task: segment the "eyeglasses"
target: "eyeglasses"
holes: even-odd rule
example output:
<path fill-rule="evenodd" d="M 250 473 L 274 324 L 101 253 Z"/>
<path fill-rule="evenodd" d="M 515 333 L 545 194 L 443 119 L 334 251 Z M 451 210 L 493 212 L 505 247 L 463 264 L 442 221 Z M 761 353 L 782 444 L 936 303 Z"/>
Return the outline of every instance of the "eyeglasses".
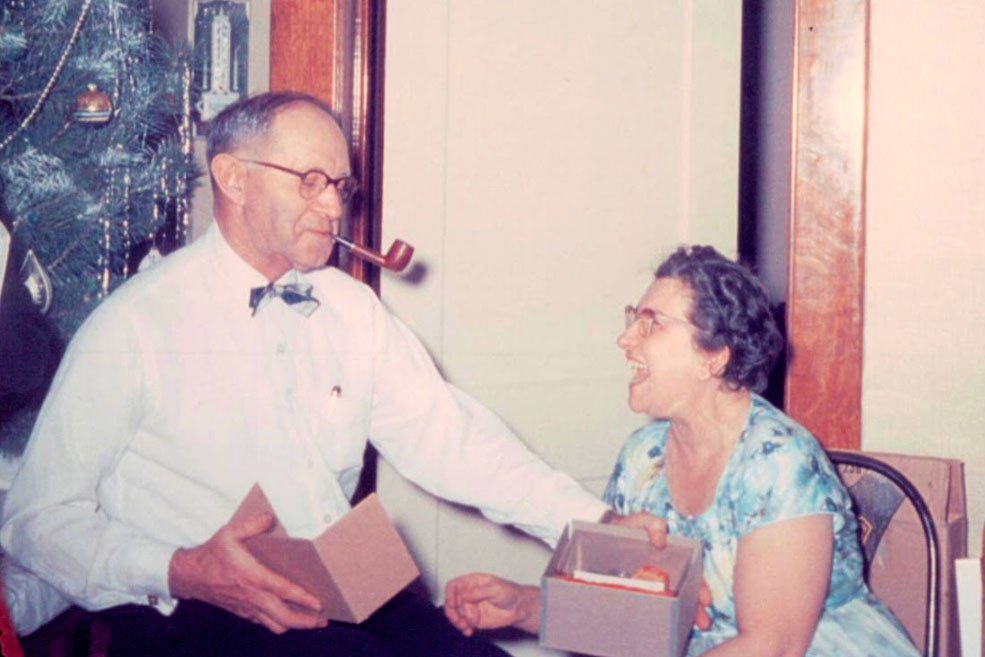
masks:
<path fill-rule="evenodd" d="M 627 305 L 624 309 L 624 313 L 625 325 L 627 330 L 635 326 L 638 326 L 640 337 L 649 337 L 654 330 L 654 327 L 662 328 L 669 324 L 682 324 L 686 326 L 695 326 L 692 322 L 684 319 L 670 316 L 658 311 L 646 308 L 638 309 L 631 305 Z"/>
<path fill-rule="evenodd" d="M 243 161 L 259 165 L 296 176 L 300 179 L 299 193 L 302 198 L 309 200 L 318 196 L 330 185 L 334 187 L 343 203 L 348 202 L 358 192 L 359 184 L 355 177 L 350 176 L 334 179 L 320 169 L 313 169 L 302 172 L 269 162 L 249 159 L 239 158 Z"/>

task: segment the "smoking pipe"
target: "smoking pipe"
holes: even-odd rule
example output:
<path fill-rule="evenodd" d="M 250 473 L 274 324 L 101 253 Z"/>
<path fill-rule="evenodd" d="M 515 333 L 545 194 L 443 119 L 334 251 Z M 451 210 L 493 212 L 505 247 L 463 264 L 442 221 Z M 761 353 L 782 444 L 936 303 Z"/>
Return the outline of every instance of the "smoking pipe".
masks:
<path fill-rule="evenodd" d="M 409 263 L 414 251 L 414 247 L 399 239 L 393 242 L 385 255 L 362 246 L 335 234 L 333 239 L 347 248 L 355 255 L 380 267 L 391 271 L 398 272 L 404 270 Z"/>

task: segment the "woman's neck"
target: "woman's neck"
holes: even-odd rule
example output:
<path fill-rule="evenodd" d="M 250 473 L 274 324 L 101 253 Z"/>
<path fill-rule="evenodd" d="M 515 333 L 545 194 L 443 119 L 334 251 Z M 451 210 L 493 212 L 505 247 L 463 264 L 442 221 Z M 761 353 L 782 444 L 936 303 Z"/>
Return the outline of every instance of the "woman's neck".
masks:
<path fill-rule="evenodd" d="M 700 405 L 700 409 L 671 419 L 666 448 L 665 477 L 671 499 L 678 511 L 689 516 L 698 516 L 712 504 L 716 489 L 745 424 L 751 402 L 748 391 L 721 391 L 707 403 Z"/>
<path fill-rule="evenodd" d="M 669 419 L 671 423 L 668 437 L 682 453 L 701 459 L 702 455 L 713 455 L 722 451 L 730 451 L 737 440 L 744 426 L 751 403 L 751 395 L 747 390 L 742 389 L 735 391 L 719 388 L 699 399 Z"/>

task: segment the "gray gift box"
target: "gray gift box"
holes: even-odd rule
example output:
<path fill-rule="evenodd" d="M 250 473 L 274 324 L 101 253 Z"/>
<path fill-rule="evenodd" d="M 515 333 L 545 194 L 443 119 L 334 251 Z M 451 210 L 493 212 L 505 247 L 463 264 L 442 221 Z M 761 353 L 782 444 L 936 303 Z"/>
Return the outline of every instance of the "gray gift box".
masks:
<path fill-rule="evenodd" d="M 607 657 L 680 657 L 684 652 L 694 620 L 702 574 L 702 549 L 699 541 L 670 535 L 664 549 L 654 547 L 643 530 L 572 520 L 559 542 L 542 578 L 540 644 L 545 647 Z M 664 570 L 670 578 L 670 594 L 662 594 L 620 586 L 590 583 L 572 577 L 577 570 L 603 575 L 630 574 L 644 564 L 652 564 Z M 633 586 L 633 580 L 627 580 L 627 586 Z"/>

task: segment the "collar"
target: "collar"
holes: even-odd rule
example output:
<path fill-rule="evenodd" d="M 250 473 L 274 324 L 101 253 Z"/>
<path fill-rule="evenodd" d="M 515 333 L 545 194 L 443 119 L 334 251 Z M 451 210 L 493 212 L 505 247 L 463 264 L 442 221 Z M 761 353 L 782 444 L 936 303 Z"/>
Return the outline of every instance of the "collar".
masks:
<path fill-rule="evenodd" d="M 223 295 L 230 299 L 248 315 L 251 313 L 248 303 L 249 292 L 252 288 L 265 286 L 270 283 L 265 276 L 258 272 L 237 254 L 225 239 L 216 221 L 214 219 L 200 238 L 211 255 L 212 278 L 220 288 Z M 290 283 L 307 283 L 313 286 L 313 294 L 318 297 L 318 290 L 312 279 L 292 268 L 272 283 L 283 285 Z"/>

